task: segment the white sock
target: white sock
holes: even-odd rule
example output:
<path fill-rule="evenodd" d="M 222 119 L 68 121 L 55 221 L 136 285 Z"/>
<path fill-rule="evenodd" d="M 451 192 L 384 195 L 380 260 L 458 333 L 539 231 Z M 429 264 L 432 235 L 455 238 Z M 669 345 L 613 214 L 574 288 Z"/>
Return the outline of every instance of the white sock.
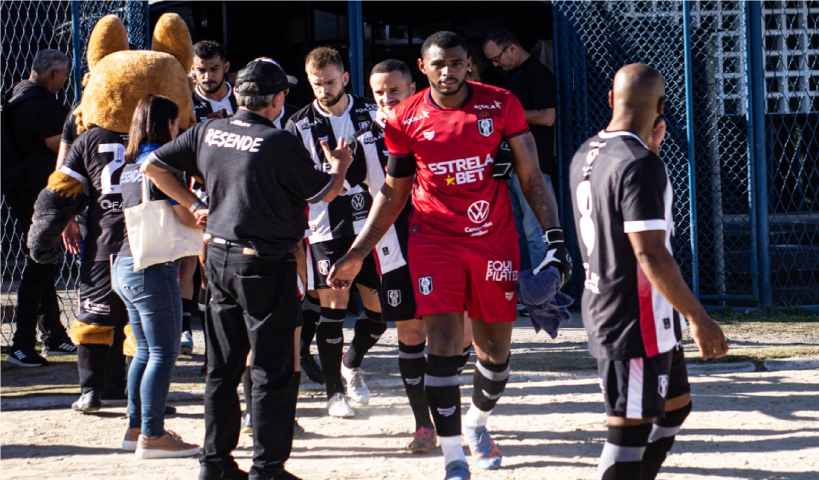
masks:
<path fill-rule="evenodd" d="M 467 464 L 467 461 L 464 453 L 460 435 L 455 436 L 439 436 L 438 439 L 444 456 L 445 466 L 455 461 L 461 461 Z"/>
<path fill-rule="evenodd" d="M 472 403 L 470 408 L 463 419 L 463 426 L 474 429 L 485 427 L 488 419 L 492 412 L 492 410 L 485 412 L 476 407 L 474 403 Z"/>

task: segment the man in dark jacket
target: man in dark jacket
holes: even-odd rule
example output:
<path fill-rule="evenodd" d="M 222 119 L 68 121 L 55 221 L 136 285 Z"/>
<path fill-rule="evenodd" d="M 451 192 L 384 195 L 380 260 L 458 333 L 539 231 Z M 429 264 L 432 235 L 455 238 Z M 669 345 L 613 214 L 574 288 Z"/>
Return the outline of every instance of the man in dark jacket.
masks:
<path fill-rule="evenodd" d="M 15 153 L 8 158 L 4 148 L 3 167 L 4 196 L 18 221 L 18 231 L 27 232 L 30 226 L 35 202 L 40 191 L 46 186 L 49 175 L 54 171 L 63 125 L 69 110 L 54 97 L 63 88 L 72 67 L 67 56 L 56 50 L 40 50 L 35 57 L 29 79 L 15 85 L 6 106 L 6 139 Z M 34 263 L 26 249 L 26 265 L 19 288 L 16 315 L 16 329 L 8 361 L 21 367 L 38 367 L 48 365 L 47 361 L 35 352 L 36 327 L 39 323 L 44 345 L 43 356 L 73 354 L 77 349 L 68 338 L 66 331 L 60 320 L 60 311 L 54 281 L 59 265 Z"/>

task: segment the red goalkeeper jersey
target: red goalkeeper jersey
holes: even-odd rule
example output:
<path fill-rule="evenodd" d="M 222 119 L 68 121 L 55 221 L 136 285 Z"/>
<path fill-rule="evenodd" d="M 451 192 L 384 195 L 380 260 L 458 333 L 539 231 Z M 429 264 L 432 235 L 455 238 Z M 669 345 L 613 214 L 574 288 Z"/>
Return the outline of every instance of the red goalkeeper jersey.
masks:
<path fill-rule="evenodd" d="M 429 87 L 397 105 L 389 117 L 385 129 L 385 142 L 391 156 L 416 162 L 417 175 L 413 193 L 414 212 L 410 222 L 410 234 L 425 237 L 476 238 L 487 239 L 508 235 L 515 239 L 516 232 L 509 193 L 506 182 L 492 179 L 493 164 L 502 140 L 530 132 L 520 101 L 507 90 L 467 81 L 468 97 L 461 106 L 454 108 L 443 108 L 433 103 Z"/>

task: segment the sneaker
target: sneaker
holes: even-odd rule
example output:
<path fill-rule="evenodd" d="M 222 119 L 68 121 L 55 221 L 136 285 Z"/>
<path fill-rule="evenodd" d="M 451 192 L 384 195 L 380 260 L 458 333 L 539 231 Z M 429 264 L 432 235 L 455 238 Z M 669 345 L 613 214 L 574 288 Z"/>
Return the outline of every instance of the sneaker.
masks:
<path fill-rule="evenodd" d="M 181 335 L 180 342 L 180 355 L 191 355 L 193 348 L 193 342 L 192 335 L 190 331 L 183 331 Z"/>
<path fill-rule="evenodd" d="M 102 406 L 110 407 L 113 406 L 125 406 L 128 402 L 128 398 L 127 394 L 123 391 L 115 391 L 111 392 L 105 391 L 107 392 L 102 392 L 101 397 Z"/>
<path fill-rule="evenodd" d="M 48 366 L 49 362 L 44 358 L 37 354 L 34 349 L 30 349 L 12 348 L 9 353 L 7 359 L 8 362 L 15 365 L 26 368 L 30 368 Z"/>
<path fill-rule="evenodd" d="M 298 424 L 297 420 L 294 420 L 294 427 L 293 438 L 296 438 L 300 436 L 305 433 L 305 429 L 301 426 Z"/>
<path fill-rule="evenodd" d="M 139 437 L 135 454 L 136 458 L 145 459 L 189 457 L 200 453 L 200 448 L 198 445 L 186 443 L 175 433 L 167 429 L 163 435 L 155 437 L 147 437 L 141 434 Z"/>
<path fill-rule="evenodd" d="M 360 368 L 347 368 L 342 361 L 341 370 L 342 375 L 347 382 L 347 395 L 354 401 L 365 406 L 369 403 L 370 395 L 369 390 L 363 378 L 364 374 Z"/>
<path fill-rule="evenodd" d="M 446 466 L 446 471 L 445 480 L 470 480 L 470 473 L 468 465 L 462 461 L 454 461 Z"/>
<path fill-rule="evenodd" d="M 242 417 L 241 426 L 241 433 L 252 434 L 253 430 L 252 423 L 252 414 L 249 412 L 245 412 Z"/>
<path fill-rule="evenodd" d="M 71 407 L 75 411 L 83 413 L 88 413 L 98 411 L 102 405 L 100 393 L 91 389 L 90 391 L 83 393 L 78 400 L 73 403 Z"/>
<path fill-rule="evenodd" d="M 349 418 L 355 416 L 355 411 L 349 404 L 345 395 L 341 393 L 336 393 L 333 397 L 328 400 L 327 407 L 328 413 L 330 416 L 342 418 Z"/>
<path fill-rule="evenodd" d="M 314 355 L 300 356 L 300 361 L 301 369 L 309 379 L 318 384 L 324 384 L 325 380 L 322 368 L 318 363 Z"/>
<path fill-rule="evenodd" d="M 407 446 L 407 451 L 411 453 L 427 453 L 431 451 L 431 449 L 437 446 L 437 436 L 434 429 L 423 426 L 415 432 L 413 439 Z"/>
<path fill-rule="evenodd" d="M 77 355 L 77 347 L 69 340 L 65 340 L 59 344 L 50 346 L 46 345 L 43 350 L 43 357 L 57 356 L 68 355 Z"/>
<path fill-rule="evenodd" d="M 141 428 L 132 428 L 128 427 L 126 431 L 124 438 L 122 442 L 122 450 L 125 451 L 132 452 L 136 451 L 137 447 L 138 440 L 141 432 Z"/>
<path fill-rule="evenodd" d="M 486 469 L 497 469 L 501 466 L 502 456 L 493 440 L 485 427 L 474 428 L 464 427 L 463 432 L 473 458 L 473 462 L 477 468 Z"/>

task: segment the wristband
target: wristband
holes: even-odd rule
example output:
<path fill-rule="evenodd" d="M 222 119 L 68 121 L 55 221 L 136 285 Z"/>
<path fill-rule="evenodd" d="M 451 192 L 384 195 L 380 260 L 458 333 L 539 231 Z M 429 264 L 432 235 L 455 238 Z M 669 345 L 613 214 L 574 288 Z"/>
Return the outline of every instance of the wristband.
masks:
<path fill-rule="evenodd" d="M 564 235 L 562 229 L 558 228 L 555 228 L 544 231 L 542 238 L 547 245 L 551 245 L 555 243 L 564 243 Z"/>
<path fill-rule="evenodd" d="M 193 213 L 200 207 L 205 206 L 207 206 L 200 200 L 196 200 L 191 206 L 189 209 L 190 212 Z"/>

